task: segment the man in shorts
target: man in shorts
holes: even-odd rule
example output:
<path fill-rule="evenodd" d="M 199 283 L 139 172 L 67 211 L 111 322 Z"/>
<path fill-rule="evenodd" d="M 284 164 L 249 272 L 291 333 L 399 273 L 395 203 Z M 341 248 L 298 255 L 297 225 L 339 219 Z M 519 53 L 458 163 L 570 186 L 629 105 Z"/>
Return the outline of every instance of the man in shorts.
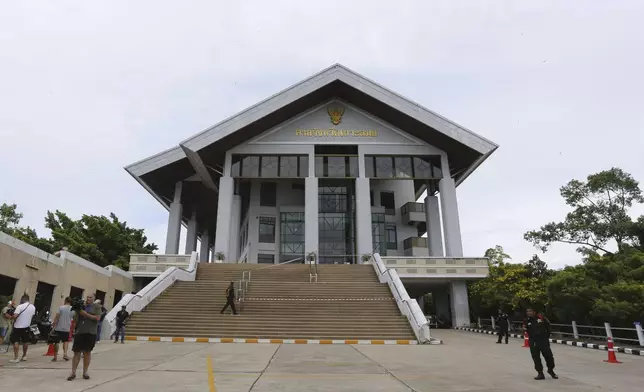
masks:
<path fill-rule="evenodd" d="M 54 342 L 54 357 L 51 362 L 56 362 L 58 358 L 59 343 L 63 341 L 63 358 L 65 361 L 69 361 L 68 353 L 69 339 L 71 324 L 74 316 L 74 312 L 71 308 L 71 298 L 67 297 L 64 301 L 64 305 L 60 306 L 54 319 L 52 326 L 54 333 L 53 332 Z"/>
<path fill-rule="evenodd" d="M 72 382 L 76 377 L 76 371 L 82 355 L 83 359 L 83 379 L 89 380 L 88 370 L 91 360 L 91 351 L 95 348 L 98 324 L 101 316 L 101 306 L 94 303 L 94 294 L 87 295 L 85 306 L 78 311 L 78 320 L 76 326 L 72 350 L 75 353 L 72 361 L 72 371 L 67 380 Z"/>
<path fill-rule="evenodd" d="M 24 294 L 21 298 L 21 304 L 16 308 L 12 317 L 14 321 L 13 328 L 10 336 L 10 340 L 13 345 L 14 351 L 14 359 L 8 362 L 13 363 L 17 363 L 27 360 L 27 355 L 28 345 L 30 341 L 30 327 L 32 319 L 36 311 L 34 305 L 30 304 L 28 295 Z M 23 348 L 23 356 L 18 360 L 19 348 L 20 343 Z"/>

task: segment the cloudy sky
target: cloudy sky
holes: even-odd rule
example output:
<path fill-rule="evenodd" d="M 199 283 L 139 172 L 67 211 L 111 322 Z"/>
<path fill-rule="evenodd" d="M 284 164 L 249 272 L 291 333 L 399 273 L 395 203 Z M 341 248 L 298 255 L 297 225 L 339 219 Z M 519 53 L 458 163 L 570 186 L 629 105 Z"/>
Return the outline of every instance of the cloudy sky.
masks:
<path fill-rule="evenodd" d="M 114 213 L 134 226 L 145 228 L 150 238 L 163 248 L 168 213 L 123 170 L 124 166 L 176 145 L 181 140 L 334 63 L 340 63 L 496 142 L 502 147 L 458 189 L 465 255 L 481 256 L 485 249 L 500 243 L 517 262 L 527 260 L 536 250 L 522 239 L 523 233 L 551 220 L 561 219 L 567 211 L 557 189 L 569 180 L 618 165 L 644 182 L 644 35 L 641 28 L 644 3 L 640 0 L 531 0 L 312 1 L 62 1 L 0 1 L 0 202 L 17 203 L 26 223 L 46 235 L 42 220 L 47 210 L 61 209 L 73 216 Z M 574 246 L 556 246 L 543 258 L 556 268 L 580 262 Z"/>

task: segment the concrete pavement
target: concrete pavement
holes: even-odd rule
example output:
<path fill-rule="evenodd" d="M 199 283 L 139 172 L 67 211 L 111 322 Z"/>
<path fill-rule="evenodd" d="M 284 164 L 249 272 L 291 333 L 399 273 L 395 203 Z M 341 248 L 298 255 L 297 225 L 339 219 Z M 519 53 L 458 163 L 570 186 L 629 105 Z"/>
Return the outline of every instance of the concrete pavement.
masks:
<path fill-rule="evenodd" d="M 31 348 L 29 361 L 16 365 L 7 364 L 10 355 L 0 354 L 0 384 L 3 390 L 18 392 L 42 389 L 65 392 L 130 390 L 163 392 L 186 391 L 210 391 L 207 360 L 211 357 L 215 390 L 220 392 L 305 391 L 420 391 L 560 391 L 632 391 L 641 389 L 644 384 L 644 358 L 625 355 L 617 356 L 624 363 L 620 365 L 604 364 L 606 352 L 553 345 L 560 380 L 533 381 L 534 373 L 529 353 L 517 340 L 508 345 L 496 345 L 494 337 L 448 330 L 434 332 L 435 336 L 444 340 L 445 344 L 437 346 L 390 346 L 266 344 L 231 344 L 128 342 L 124 345 L 105 342 L 97 345 L 90 370 L 91 380 L 65 381 L 71 365 L 64 362 L 50 363 L 51 357 L 42 357 L 47 347 L 42 344 Z"/>

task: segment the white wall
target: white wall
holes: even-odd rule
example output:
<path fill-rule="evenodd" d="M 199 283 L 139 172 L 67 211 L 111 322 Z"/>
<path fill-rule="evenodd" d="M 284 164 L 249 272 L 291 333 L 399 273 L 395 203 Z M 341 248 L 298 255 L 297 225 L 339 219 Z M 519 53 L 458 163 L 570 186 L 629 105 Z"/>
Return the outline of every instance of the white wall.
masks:
<path fill-rule="evenodd" d="M 408 202 L 416 202 L 415 198 L 413 180 L 370 180 L 371 190 L 374 195 L 374 206 L 381 207 L 380 192 L 394 192 L 394 199 L 396 210 L 396 216 L 385 215 L 387 224 L 395 224 L 397 230 L 398 250 L 387 250 L 387 256 L 404 256 L 404 250 L 403 241 L 410 237 L 418 237 L 418 232 L 416 226 L 404 224 L 402 221 L 401 207 Z"/>
<path fill-rule="evenodd" d="M 304 211 L 305 195 L 304 189 L 293 189 L 291 180 L 253 180 L 251 184 L 251 190 L 248 217 L 248 231 L 249 247 L 247 259 L 249 263 L 257 263 L 257 254 L 273 254 L 277 263 L 279 259 L 279 240 L 280 236 L 279 211 Z M 276 221 L 275 236 L 275 243 L 259 243 L 259 216 L 268 217 L 274 217 Z M 276 206 L 272 207 L 260 206 L 260 188 L 262 182 L 277 182 Z M 302 178 L 299 182 L 304 186 Z"/>

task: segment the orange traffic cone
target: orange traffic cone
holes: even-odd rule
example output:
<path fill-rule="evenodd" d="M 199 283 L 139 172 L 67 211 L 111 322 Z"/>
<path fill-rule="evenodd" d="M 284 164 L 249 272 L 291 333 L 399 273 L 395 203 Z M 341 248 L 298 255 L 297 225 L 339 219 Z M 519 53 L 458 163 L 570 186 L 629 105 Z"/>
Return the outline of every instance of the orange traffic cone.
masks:
<path fill-rule="evenodd" d="M 522 347 L 524 348 L 528 348 L 530 347 L 528 333 L 526 332 L 528 331 L 524 332 L 524 343 Z"/>
<path fill-rule="evenodd" d="M 615 364 L 623 363 L 616 359 L 616 354 L 615 354 L 613 342 L 612 337 L 608 337 L 608 359 L 603 362 L 610 363 L 617 363 Z"/>
<path fill-rule="evenodd" d="M 43 355 L 46 356 L 54 356 L 54 352 L 55 352 L 54 348 L 54 344 L 49 344 L 48 351 Z"/>

